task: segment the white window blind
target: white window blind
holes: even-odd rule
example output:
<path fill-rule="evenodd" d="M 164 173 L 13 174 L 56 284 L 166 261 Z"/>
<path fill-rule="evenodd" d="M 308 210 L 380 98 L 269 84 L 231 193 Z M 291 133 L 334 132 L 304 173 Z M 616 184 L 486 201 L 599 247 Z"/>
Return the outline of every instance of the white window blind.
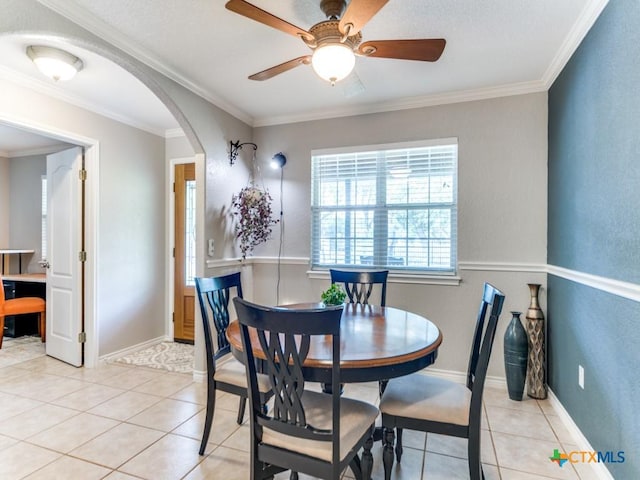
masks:
<path fill-rule="evenodd" d="M 316 153 L 312 154 L 312 214 L 311 257 L 312 267 L 360 267 L 423 271 L 454 272 L 456 267 L 457 235 L 457 143 L 454 138 L 445 141 L 431 142 L 405 147 L 399 145 L 373 150 Z"/>

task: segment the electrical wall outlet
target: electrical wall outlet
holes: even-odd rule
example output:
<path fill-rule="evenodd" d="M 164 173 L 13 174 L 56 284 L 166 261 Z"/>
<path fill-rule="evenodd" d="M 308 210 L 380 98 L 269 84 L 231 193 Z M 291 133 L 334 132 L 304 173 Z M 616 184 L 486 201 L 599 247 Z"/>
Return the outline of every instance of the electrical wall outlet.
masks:
<path fill-rule="evenodd" d="M 579 365 L 578 368 L 578 384 L 581 389 L 584 389 L 584 369 L 582 365 Z"/>
<path fill-rule="evenodd" d="M 214 255 L 214 239 L 209 239 L 208 242 L 208 255 L 209 257 L 213 257 Z"/>

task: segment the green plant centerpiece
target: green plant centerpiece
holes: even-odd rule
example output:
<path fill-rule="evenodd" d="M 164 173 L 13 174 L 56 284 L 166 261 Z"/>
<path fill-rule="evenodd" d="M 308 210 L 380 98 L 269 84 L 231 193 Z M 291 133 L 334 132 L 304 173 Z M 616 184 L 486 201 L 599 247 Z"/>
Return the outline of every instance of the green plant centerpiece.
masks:
<path fill-rule="evenodd" d="M 268 240 L 271 236 L 273 225 L 277 224 L 279 220 L 273 218 L 271 204 L 272 199 L 267 189 L 263 189 L 251 184 L 242 189 L 239 193 L 233 196 L 232 201 L 233 213 L 237 218 L 237 222 L 235 226 L 236 237 L 239 241 L 242 259 L 245 259 L 247 255 L 252 253 L 254 247 Z"/>
<path fill-rule="evenodd" d="M 321 298 L 322 302 L 326 305 L 341 305 L 344 301 L 346 297 L 346 292 L 342 288 L 340 284 L 333 283 L 328 289 L 321 294 Z"/>

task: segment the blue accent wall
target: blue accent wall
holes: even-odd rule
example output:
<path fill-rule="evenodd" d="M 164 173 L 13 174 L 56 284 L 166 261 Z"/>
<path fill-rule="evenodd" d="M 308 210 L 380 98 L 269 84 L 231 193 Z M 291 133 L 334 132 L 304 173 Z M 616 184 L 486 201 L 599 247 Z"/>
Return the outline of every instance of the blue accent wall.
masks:
<path fill-rule="evenodd" d="M 611 0 L 549 91 L 548 240 L 548 264 L 640 285 L 640 0 Z M 594 448 L 603 451 L 625 450 L 625 463 L 608 464 L 609 471 L 618 479 L 640 478 L 640 303 L 554 276 L 549 274 L 547 300 L 549 385 Z M 577 387 L 578 364 L 585 366 L 585 390 Z"/>

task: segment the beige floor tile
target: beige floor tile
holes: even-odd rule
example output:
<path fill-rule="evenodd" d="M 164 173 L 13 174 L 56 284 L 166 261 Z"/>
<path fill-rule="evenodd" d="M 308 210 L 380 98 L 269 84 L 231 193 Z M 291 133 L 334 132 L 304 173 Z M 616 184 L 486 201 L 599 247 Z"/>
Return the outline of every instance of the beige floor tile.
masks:
<path fill-rule="evenodd" d="M 17 396 L 12 394 L 0 393 L 0 405 L 4 406 L 0 410 L 0 421 L 14 416 L 27 411 L 32 410 L 44 405 L 44 403 L 39 401 Z"/>
<path fill-rule="evenodd" d="M 456 479 L 465 480 L 469 479 L 468 461 L 459 458 L 427 452 L 425 458 L 423 473 L 424 477 L 433 480 L 452 480 Z"/>
<path fill-rule="evenodd" d="M 169 395 L 169 397 L 177 400 L 188 401 L 186 402 L 196 403 L 200 405 L 206 406 L 207 400 L 207 388 L 206 383 L 200 383 L 194 382 L 189 385 L 176 392 L 173 394 Z"/>
<path fill-rule="evenodd" d="M 403 447 L 415 448 L 420 450 L 424 450 L 427 438 L 427 433 L 423 432 L 411 430 L 403 430 L 402 437 L 402 441 Z"/>
<path fill-rule="evenodd" d="M 93 480 L 100 480 L 112 471 L 106 468 L 66 456 L 63 456 L 34 473 L 26 477 L 25 480 L 68 480 L 72 479 Z"/>
<path fill-rule="evenodd" d="M 548 441 L 507 434 L 492 431 L 498 464 L 502 468 L 524 472 L 559 479 L 578 479 L 574 469 L 567 464 L 563 467 L 559 467 L 556 463 L 551 462 L 550 458 L 553 454 L 554 450 L 560 447 L 557 441 Z"/>
<path fill-rule="evenodd" d="M 21 479 L 54 461 L 61 456 L 60 454 L 37 446 L 22 442 L 19 442 L 5 449 L 0 450 L 0 478 L 3 480 L 16 480 Z"/>
<path fill-rule="evenodd" d="M 395 456 L 391 475 L 393 480 L 411 480 L 420 479 L 424 460 L 424 451 L 411 448 L 404 448 L 400 464 L 396 461 Z M 380 479 L 384 479 L 383 448 L 380 442 L 376 442 L 372 450 L 373 460 L 374 460 L 372 478 L 376 480 Z M 353 478 L 353 474 L 349 469 L 345 473 L 345 477 L 349 477 Z"/>
<path fill-rule="evenodd" d="M 215 406 L 216 410 L 222 409 L 237 413 L 238 412 L 240 397 L 236 395 L 231 394 L 224 392 L 216 391 L 216 404 Z M 245 422 L 247 418 L 247 413 L 245 413 Z M 248 411 L 248 401 L 247 403 L 246 411 Z"/>
<path fill-rule="evenodd" d="M 154 379 L 158 379 L 162 376 L 166 374 L 166 372 L 151 371 L 151 370 L 139 368 L 129 368 L 121 373 L 98 380 L 97 383 L 127 390 L 132 389 L 149 381 Z"/>
<path fill-rule="evenodd" d="M 86 384 L 86 386 L 79 390 L 54 400 L 53 404 L 81 411 L 86 411 L 118 395 L 124 393 L 124 390 L 119 389 L 103 385 L 95 384 Z"/>
<path fill-rule="evenodd" d="M 134 477 L 130 475 L 121 472 L 115 471 L 110 474 L 103 479 L 106 480 L 139 480 L 138 477 Z"/>
<path fill-rule="evenodd" d="M 243 424 L 232 434 L 228 437 L 222 442 L 222 446 L 239 450 L 245 452 L 249 452 L 250 448 L 250 429 L 247 424 Z"/>
<path fill-rule="evenodd" d="M 71 418 L 35 435 L 28 438 L 28 442 L 53 450 L 64 453 L 68 452 L 108 430 L 116 426 L 118 422 L 114 420 L 98 416 L 85 413 L 81 413 Z"/>
<path fill-rule="evenodd" d="M 13 365 L 12 366 L 8 366 L 0 368 L 0 380 L 7 381 L 13 378 L 18 377 L 24 374 L 24 370 L 20 369 Z M 0 355 L 2 354 L 2 350 L 0 350 Z"/>
<path fill-rule="evenodd" d="M 55 375 L 44 374 L 46 376 L 33 382 L 24 388 L 18 394 L 25 397 L 46 402 L 51 402 L 61 397 L 81 389 L 86 385 L 81 381 Z"/>
<path fill-rule="evenodd" d="M 88 411 L 90 413 L 107 417 L 123 421 L 136 415 L 146 409 L 162 400 L 161 397 L 135 392 L 127 391 L 111 399 L 104 402 Z"/>
<path fill-rule="evenodd" d="M 551 477 L 543 477 L 539 474 L 535 474 L 519 471 L 504 468 L 500 468 L 500 471 L 502 480 L 545 480 Z"/>
<path fill-rule="evenodd" d="M 61 376 L 67 376 L 73 374 L 78 368 L 61 361 L 48 356 L 42 356 L 37 358 L 20 363 L 19 367 L 30 371 L 51 374 Z"/>
<path fill-rule="evenodd" d="M 184 480 L 245 480 L 249 478 L 250 468 L 248 453 L 238 452 L 237 450 L 226 448 L 221 446 L 214 450 L 186 476 Z"/>
<path fill-rule="evenodd" d="M 157 430 L 149 429 L 144 427 L 123 423 L 80 446 L 71 452 L 70 455 L 76 457 L 101 465 L 115 469 L 161 438 L 164 434 Z"/>
<path fill-rule="evenodd" d="M 192 375 L 169 373 L 167 373 L 158 378 L 153 379 L 134 388 L 133 391 L 161 396 L 170 396 L 193 383 L 193 379 Z"/>
<path fill-rule="evenodd" d="M 537 401 L 527 396 L 525 391 L 521 401 L 510 400 L 506 389 L 489 388 L 485 388 L 483 394 L 483 404 L 488 405 L 517 410 L 520 411 L 530 411 L 540 413 L 541 411 Z"/>
<path fill-rule="evenodd" d="M 12 445 L 16 444 L 19 440 L 7 436 L 1 435 L 0 436 L 0 451 Z"/>
<path fill-rule="evenodd" d="M 77 411 L 49 404 L 45 404 L 36 408 L 6 419 L 0 423 L 0 433 L 12 437 L 23 440 L 64 421 L 74 416 L 79 415 Z"/>
<path fill-rule="evenodd" d="M 440 454 L 457 457 L 466 460 L 468 457 L 468 439 L 460 438 L 449 436 L 430 433 L 427 436 L 427 451 Z M 491 436 L 489 430 L 481 430 L 481 462 L 487 464 L 496 465 L 497 463 Z"/>
<path fill-rule="evenodd" d="M 544 413 L 553 415 L 557 415 L 558 413 L 553 407 L 551 401 L 548 399 L 545 399 L 541 400 L 536 400 L 540 408 Z"/>
<path fill-rule="evenodd" d="M 174 429 L 189 419 L 201 410 L 203 406 L 187 402 L 165 398 L 159 402 L 151 406 L 137 415 L 128 419 L 127 422 L 168 432 Z"/>
<path fill-rule="evenodd" d="M 547 420 L 558 439 L 562 444 L 567 443 L 574 443 L 575 440 L 570 432 L 567 428 L 563 423 L 560 417 L 555 415 L 546 415 Z"/>
<path fill-rule="evenodd" d="M 149 480 L 174 480 L 181 479 L 201 462 L 203 458 L 198 455 L 199 442 L 185 437 L 169 434 L 123 465 L 117 470 Z"/>
<path fill-rule="evenodd" d="M 488 405 L 486 408 L 489 424 L 491 431 L 523 436 L 544 440 L 557 441 L 556 437 L 542 412 L 537 412 L 519 411 Z"/>
<path fill-rule="evenodd" d="M 99 383 L 104 381 L 111 377 L 124 373 L 132 368 L 118 365 L 105 364 L 103 363 L 93 368 L 79 368 L 67 377 L 94 383 Z"/>
<path fill-rule="evenodd" d="M 364 384 L 346 384 L 344 390 L 344 396 L 366 402 L 375 405 L 379 405 L 379 389 L 377 384 L 366 383 Z"/>
<path fill-rule="evenodd" d="M 236 414 L 222 410 L 215 410 L 211 431 L 209 439 L 209 443 L 213 443 L 217 445 L 221 444 L 240 427 L 236 422 Z M 181 435 L 200 440 L 202 437 L 204 425 L 205 413 L 204 409 L 195 415 L 172 431 L 172 433 Z"/>
<path fill-rule="evenodd" d="M 574 463 L 573 466 L 581 480 L 598 480 L 604 478 L 611 478 L 606 476 L 608 472 L 601 471 L 605 468 L 604 464 L 590 463 Z M 574 451 L 579 451 L 583 450 L 572 442 L 562 442 L 562 451 L 566 453 Z"/>

